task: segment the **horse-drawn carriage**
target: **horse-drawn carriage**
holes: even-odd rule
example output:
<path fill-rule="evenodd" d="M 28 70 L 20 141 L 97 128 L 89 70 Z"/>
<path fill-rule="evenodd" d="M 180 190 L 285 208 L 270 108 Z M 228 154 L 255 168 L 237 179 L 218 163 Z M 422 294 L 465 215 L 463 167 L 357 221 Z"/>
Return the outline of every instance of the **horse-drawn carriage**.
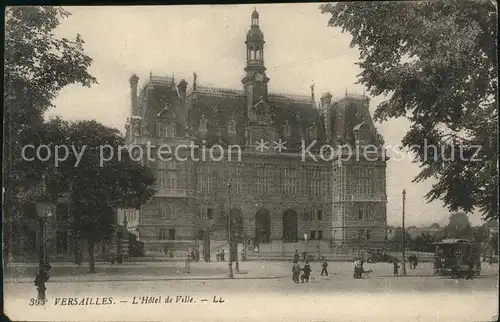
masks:
<path fill-rule="evenodd" d="M 481 271 L 480 250 L 480 245 L 463 239 L 445 239 L 440 242 L 434 243 L 436 247 L 434 269 L 436 274 L 451 276 L 453 278 L 465 277 L 470 275 L 479 276 Z"/>

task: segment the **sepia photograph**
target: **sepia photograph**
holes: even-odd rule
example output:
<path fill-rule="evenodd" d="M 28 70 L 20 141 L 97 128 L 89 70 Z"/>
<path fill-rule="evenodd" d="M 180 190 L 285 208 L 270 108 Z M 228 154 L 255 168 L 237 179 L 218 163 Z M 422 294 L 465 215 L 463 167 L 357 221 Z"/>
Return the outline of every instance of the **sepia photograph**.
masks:
<path fill-rule="evenodd" d="M 7 6 L 4 12 L 4 97 L 2 168 L 2 246 L 4 319 L 17 321 L 497 321 L 499 308 L 498 173 L 498 2 L 491 0 L 439 0 L 427 1 L 111 6 Z"/>

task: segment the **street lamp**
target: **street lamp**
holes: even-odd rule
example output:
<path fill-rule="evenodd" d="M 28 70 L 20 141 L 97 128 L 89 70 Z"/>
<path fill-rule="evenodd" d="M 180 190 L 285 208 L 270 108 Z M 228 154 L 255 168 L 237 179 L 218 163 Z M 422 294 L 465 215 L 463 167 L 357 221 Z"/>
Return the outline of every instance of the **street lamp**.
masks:
<path fill-rule="evenodd" d="M 308 256 L 308 237 L 307 233 L 304 234 L 305 246 L 305 251 L 306 255 L 305 260 L 307 260 Z"/>
<path fill-rule="evenodd" d="M 231 221 L 232 223 L 231 216 L 231 183 L 228 183 L 227 187 L 228 189 L 228 206 L 229 210 L 228 215 L 228 243 L 229 247 L 228 270 L 228 278 L 231 278 L 230 279 L 234 278 L 232 267 L 233 255 L 232 246 L 232 242 L 231 233 L 232 235 L 231 226 Z"/>
<path fill-rule="evenodd" d="M 38 299 L 44 303 L 46 299 L 45 294 L 46 289 L 45 284 L 48 280 L 48 272 L 50 269 L 50 265 L 48 262 L 46 255 L 46 249 L 44 233 L 45 233 L 45 225 L 46 219 L 53 216 L 54 208 L 54 203 L 49 202 L 40 201 L 36 203 L 37 216 L 39 227 L 39 266 L 37 275 L 35 279 L 35 284 L 38 289 Z"/>
<path fill-rule="evenodd" d="M 404 189 L 403 188 L 402 195 L 403 208 L 402 213 L 402 270 L 403 270 L 401 275 L 406 276 L 406 269 L 405 262 L 406 264 L 405 253 L 405 247 L 406 249 L 405 240 L 406 239 L 405 232 L 405 206 L 406 194 L 406 190 Z"/>

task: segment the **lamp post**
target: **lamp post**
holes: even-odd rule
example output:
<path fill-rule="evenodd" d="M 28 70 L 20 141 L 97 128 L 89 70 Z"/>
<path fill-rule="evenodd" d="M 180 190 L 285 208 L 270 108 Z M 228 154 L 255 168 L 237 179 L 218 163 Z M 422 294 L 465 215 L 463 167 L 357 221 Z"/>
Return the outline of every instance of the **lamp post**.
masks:
<path fill-rule="evenodd" d="M 50 270 L 50 266 L 46 257 L 45 236 L 45 225 L 46 219 L 53 216 L 53 204 L 49 202 L 37 202 L 36 204 L 37 216 L 39 228 L 39 267 L 37 275 L 35 279 L 35 284 L 38 289 L 38 299 L 44 304 L 46 299 L 45 294 L 46 289 L 45 284 L 48 279 L 48 271 Z"/>
<path fill-rule="evenodd" d="M 229 210 L 228 215 L 228 242 L 229 248 L 228 257 L 228 278 L 232 279 L 233 278 L 234 278 L 232 267 L 233 255 L 231 233 L 232 235 L 231 226 L 231 221 L 232 223 L 231 216 L 231 183 L 228 183 L 227 188 L 228 186 L 228 206 Z"/>
<path fill-rule="evenodd" d="M 305 260 L 307 260 L 308 256 L 308 235 L 306 234 L 304 234 L 305 246 L 305 251 L 306 255 Z"/>
<path fill-rule="evenodd" d="M 404 189 L 403 188 L 402 195 L 403 208 L 402 213 L 402 275 L 406 277 L 406 268 L 405 263 L 406 265 L 405 252 L 405 247 L 406 249 L 405 240 L 406 239 L 405 232 L 405 206 L 406 194 L 406 190 Z"/>

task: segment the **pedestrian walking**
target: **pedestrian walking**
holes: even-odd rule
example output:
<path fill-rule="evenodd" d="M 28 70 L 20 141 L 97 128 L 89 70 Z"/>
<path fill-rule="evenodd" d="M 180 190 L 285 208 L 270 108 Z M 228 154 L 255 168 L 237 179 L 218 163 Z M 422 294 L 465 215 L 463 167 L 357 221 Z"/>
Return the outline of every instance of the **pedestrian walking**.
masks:
<path fill-rule="evenodd" d="M 360 259 L 359 258 L 355 258 L 354 263 L 354 270 L 353 277 L 357 279 L 361 278 L 362 276 L 362 264 Z"/>
<path fill-rule="evenodd" d="M 299 283 L 299 277 L 301 270 L 301 269 L 300 265 L 298 261 L 294 261 L 294 263 L 292 269 L 292 279 L 294 283 Z"/>
<path fill-rule="evenodd" d="M 188 254 L 186 259 L 185 264 L 186 273 L 189 274 L 190 274 L 190 270 L 191 260 L 192 262 L 191 254 Z"/>
<path fill-rule="evenodd" d="M 223 248 L 221 251 L 220 257 L 221 255 L 221 261 L 224 262 L 225 260 L 225 252 Z"/>
<path fill-rule="evenodd" d="M 322 277 L 324 273 L 326 277 L 327 275 L 328 277 L 328 273 L 327 266 L 328 268 L 328 263 L 325 257 L 323 255 L 322 260 L 322 268 L 321 275 Z"/>
<path fill-rule="evenodd" d="M 318 262 L 321 260 L 320 247 L 318 244 L 316 248 L 317 249 L 317 253 L 316 260 Z"/>
<path fill-rule="evenodd" d="M 413 260 L 413 269 L 417 269 L 416 268 L 418 264 L 418 258 L 414 253 L 413 257 L 414 255 Z"/>
<path fill-rule="evenodd" d="M 302 268 L 303 273 L 301 277 L 301 281 L 302 283 L 306 282 L 309 283 L 309 280 L 311 271 L 312 271 L 309 263 L 307 259 L 305 263 L 303 270 Z"/>
<path fill-rule="evenodd" d="M 474 261 L 472 257 L 473 256 L 469 256 L 467 260 L 468 271 L 467 274 L 466 279 L 473 279 L 474 275 Z"/>
<path fill-rule="evenodd" d="M 399 265 L 398 260 L 399 259 L 395 258 L 393 260 L 393 276 L 399 276 Z"/>
<path fill-rule="evenodd" d="M 293 258 L 293 262 L 298 262 L 300 257 L 297 249 L 296 248 Z"/>

